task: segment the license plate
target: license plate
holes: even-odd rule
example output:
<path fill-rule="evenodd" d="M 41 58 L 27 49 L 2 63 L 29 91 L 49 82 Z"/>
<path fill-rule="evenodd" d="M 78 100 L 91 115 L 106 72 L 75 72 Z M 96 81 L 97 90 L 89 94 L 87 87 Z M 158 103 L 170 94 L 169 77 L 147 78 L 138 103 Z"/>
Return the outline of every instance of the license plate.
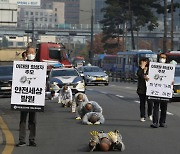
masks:
<path fill-rule="evenodd" d="M 10 87 L 1 87 L 0 89 L 3 90 L 10 90 L 12 88 Z"/>
<path fill-rule="evenodd" d="M 180 93 L 180 90 L 179 89 L 175 91 L 178 93 Z"/>
<path fill-rule="evenodd" d="M 102 80 L 102 78 L 98 78 L 97 76 L 96 80 Z"/>

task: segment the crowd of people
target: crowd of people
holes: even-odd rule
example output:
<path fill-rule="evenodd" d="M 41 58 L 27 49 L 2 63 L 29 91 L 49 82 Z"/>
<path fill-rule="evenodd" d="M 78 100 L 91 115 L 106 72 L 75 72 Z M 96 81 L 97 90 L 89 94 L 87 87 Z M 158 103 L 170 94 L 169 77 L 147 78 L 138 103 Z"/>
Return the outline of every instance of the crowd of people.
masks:
<path fill-rule="evenodd" d="M 73 96 L 71 89 L 66 83 L 57 94 L 55 91 L 46 92 L 46 98 L 52 100 L 56 99 L 57 103 L 61 104 L 62 107 L 67 108 L 67 107 L 71 108 L 71 112 L 76 114 L 75 115 L 74 119 L 78 120 L 82 120 L 82 124 L 91 125 L 95 125 L 104 124 L 105 120 L 102 107 L 95 101 L 89 100 L 86 94 L 82 93 L 77 93 Z M 147 98 L 146 91 L 147 88 L 146 83 L 149 79 L 148 74 L 148 59 L 142 58 L 139 62 L 139 68 L 137 72 L 138 80 L 137 89 L 137 93 L 139 97 L 140 103 L 140 121 L 145 123 L 146 119 L 146 102 L 148 105 L 147 114 L 152 123 L 150 127 L 154 128 L 163 127 L 167 127 L 166 123 L 167 101 L 157 100 L 150 100 Z M 99 132 L 95 131 L 90 132 L 91 136 L 89 143 L 89 151 L 100 150 L 105 151 L 114 150 L 118 150 L 123 151 L 125 148 L 124 144 L 122 141 L 122 137 L 118 130 L 111 131 L 106 133 L 102 131 Z M 29 113 L 28 127 L 30 131 L 29 140 L 29 146 L 36 146 L 35 140 L 36 130 L 36 112 L 31 112 L 21 111 L 20 114 L 19 142 L 16 146 L 22 146 L 26 145 L 25 139 L 26 137 L 26 122 L 27 116 Z M 35 61 L 35 48 L 29 47 L 26 52 L 22 54 L 23 60 L 28 61 Z M 166 63 L 166 55 L 162 53 L 160 57 L 158 62 L 162 63 Z M 159 117 L 159 109 L 161 113 Z"/>

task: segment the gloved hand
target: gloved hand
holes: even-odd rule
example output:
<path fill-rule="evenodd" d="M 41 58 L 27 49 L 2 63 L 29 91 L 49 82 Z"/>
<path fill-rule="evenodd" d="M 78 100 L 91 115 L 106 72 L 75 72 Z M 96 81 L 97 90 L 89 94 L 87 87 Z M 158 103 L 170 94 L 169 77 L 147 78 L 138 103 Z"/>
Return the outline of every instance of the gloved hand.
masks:
<path fill-rule="evenodd" d="M 94 123 L 88 122 L 87 123 L 88 125 L 92 125 Z"/>
<path fill-rule="evenodd" d="M 101 123 L 98 121 L 93 124 L 98 125 Z"/>
<path fill-rule="evenodd" d="M 114 143 L 118 141 L 118 134 L 111 131 L 108 133 L 108 136 L 112 141 Z"/>
<path fill-rule="evenodd" d="M 81 117 L 77 117 L 74 119 L 78 120 L 81 120 Z"/>
<path fill-rule="evenodd" d="M 99 135 L 98 137 L 99 133 L 96 131 L 91 131 L 90 133 L 92 137 L 92 140 L 97 143 L 99 140 Z"/>

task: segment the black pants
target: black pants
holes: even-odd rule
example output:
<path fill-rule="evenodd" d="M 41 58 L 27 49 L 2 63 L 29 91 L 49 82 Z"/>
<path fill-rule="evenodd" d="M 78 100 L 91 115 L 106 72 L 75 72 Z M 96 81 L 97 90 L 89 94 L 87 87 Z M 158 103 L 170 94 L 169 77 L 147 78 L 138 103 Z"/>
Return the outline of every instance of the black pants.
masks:
<path fill-rule="evenodd" d="M 153 117 L 153 123 L 155 124 L 159 124 L 157 123 L 161 124 L 166 122 L 166 117 L 167 107 L 167 103 L 169 102 L 165 101 L 156 101 L 154 102 Z M 161 110 L 160 115 L 160 120 L 159 117 L 159 108 Z"/>
<path fill-rule="evenodd" d="M 26 134 L 26 121 L 28 113 L 29 113 L 28 128 L 30 132 L 29 137 L 29 141 L 33 141 L 35 140 L 36 130 L 36 112 L 31 112 L 21 111 L 20 114 L 20 124 L 19 137 L 19 141 L 21 142 L 25 142 Z"/>
<path fill-rule="evenodd" d="M 152 103 L 153 105 L 152 101 L 148 100 L 147 99 L 146 95 L 144 94 L 137 94 L 139 95 L 140 103 L 140 116 L 141 118 L 145 118 L 146 116 L 146 101 L 148 106 L 147 110 L 148 116 L 152 115 L 152 107 L 153 107 Z"/>

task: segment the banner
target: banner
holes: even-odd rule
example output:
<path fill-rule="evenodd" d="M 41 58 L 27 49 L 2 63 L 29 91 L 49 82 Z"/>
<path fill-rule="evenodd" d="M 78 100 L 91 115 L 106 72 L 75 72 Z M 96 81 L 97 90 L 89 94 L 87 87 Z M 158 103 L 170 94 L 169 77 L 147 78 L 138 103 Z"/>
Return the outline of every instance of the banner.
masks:
<path fill-rule="evenodd" d="M 12 90 L 11 99 L 11 109 L 15 110 L 28 111 L 44 111 L 45 101 L 45 94 L 46 76 L 47 64 L 43 62 L 37 62 L 19 61 L 14 61 L 13 70 Z"/>
<path fill-rule="evenodd" d="M 162 100 L 168 101 L 171 97 L 172 99 L 173 90 L 173 86 L 172 84 L 174 80 L 175 67 L 176 66 L 172 64 L 158 63 L 154 62 L 150 62 L 149 67 L 149 74 L 148 72 L 149 81 L 146 82 L 147 88 L 146 95 L 150 97 L 147 98 L 151 99 Z"/>
<path fill-rule="evenodd" d="M 22 5 L 35 6 L 40 6 L 41 4 L 40 0 L 9 0 L 10 3 L 14 3 L 18 5 Z"/>

